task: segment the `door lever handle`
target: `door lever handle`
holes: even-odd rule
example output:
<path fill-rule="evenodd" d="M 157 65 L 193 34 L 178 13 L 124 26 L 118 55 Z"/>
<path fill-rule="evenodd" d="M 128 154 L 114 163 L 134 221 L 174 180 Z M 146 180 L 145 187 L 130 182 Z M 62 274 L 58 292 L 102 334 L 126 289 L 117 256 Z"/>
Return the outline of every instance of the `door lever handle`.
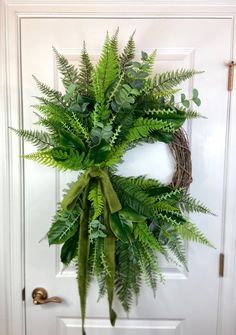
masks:
<path fill-rule="evenodd" d="M 35 288 L 32 293 L 33 303 L 33 304 L 37 305 L 40 304 L 44 304 L 52 302 L 53 303 L 61 303 L 62 301 L 62 299 L 58 297 L 52 297 L 48 298 L 48 294 L 46 290 L 44 288 L 38 287 L 39 288 Z"/>

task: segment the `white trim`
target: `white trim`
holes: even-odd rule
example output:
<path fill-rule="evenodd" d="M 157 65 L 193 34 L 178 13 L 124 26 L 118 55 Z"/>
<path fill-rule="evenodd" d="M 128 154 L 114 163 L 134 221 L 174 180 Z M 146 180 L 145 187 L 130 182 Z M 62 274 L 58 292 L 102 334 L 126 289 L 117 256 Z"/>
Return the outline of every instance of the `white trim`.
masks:
<path fill-rule="evenodd" d="M 0 319 L 0 333 L 6 335 L 24 335 L 24 308 L 21 298 L 21 292 L 24 282 L 24 261 L 23 241 L 18 238 L 23 235 L 23 189 L 22 164 L 15 159 L 21 151 L 18 140 L 8 135 L 7 123 L 17 128 L 21 125 L 20 77 L 18 71 L 19 53 L 19 23 L 21 18 L 66 17 L 166 17 L 233 18 L 236 14 L 236 1 L 160 1 L 162 2 L 137 0 L 134 7 L 132 0 L 111 1 L 111 0 L 84 1 L 36 0 L 26 1 L 14 0 L 8 1 L 0 0 L 0 56 L 2 60 L 0 67 L 0 84 L 3 88 L 0 92 L 0 146 L 0 151 L 2 155 L 0 181 L 0 210 L 1 214 L 0 231 L 0 300 L 2 305 Z M 234 143 L 236 143 L 236 114 L 232 112 L 236 109 L 235 92 L 231 96 L 230 110 L 228 122 L 228 148 L 229 158 L 226 164 L 227 179 L 225 179 L 226 191 L 224 203 L 225 207 L 225 233 L 222 248 L 226 254 L 225 277 L 221 280 L 220 315 L 217 335 L 234 335 L 236 331 L 235 317 L 236 313 L 236 291 L 235 287 L 236 277 L 236 228 L 234 224 L 236 216 L 235 201 L 231 195 L 236 193 L 236 179 L 235 175 L 236 163 Z M 12 87 L 8 92 L 7 87 Z M 17 87 L 12 83 L 18 83 Z"/>
<path fill-rule="evenodd" d="M 236 0 L 149 0 L 145 1 L 141 0 L 135 0 L 135 6 L 144 4 L 148 6 L 153 6 L 155 5 L 163 7 L 164 6 L 184 6 L 182 7 L 195 6 L 205 7 L 208 6 L 216 7 L 225 6 L 231 6 L 236 5 Z M 84 0 L 37 0 L 11 0 L 7 1 L 7 5 L 14 5 L 18 4 L 23 5 L 27 4 L 32 5 L 36 4 L 39 5 L 43 4 L 52 5 L 88 5 L 88 2 L 88 1 Z M 89 4 L 94 6 L 95 5 L 118 5 L 122 4 L 123 5 L 133 5 L 133 2 L 129 0 L 90 0 Z"/>
<path fill-rule="evenodd" d="M 20 86 L 18 84 L 18 66 L 17 37 L 18 33 L 16 16 L 12 19 L 8 14 L 8 8 L 5 3 L 1 0 L 1 21 L 4 25 L 1 27 L 2 39 L 2 46 L 1 51 L 2 67 L 1 84 L 3 93 L 1 119 L 0 126 L 4 129 L 1 129 L 1 149 L 2 153 L 1 166 L 1 207 L 1 227 L 3 240 L 0 247 L 0 253 L 3 258 L 1 266 L 1 271 L 4 288 L 4 292 L 0 292 L 5 295 L 1 299 L 1 305 L 6 308 L 1 308 L 4 314 L 4 319 L 0 326 L 1 333 L 5 335 L 22 335 L 25 333 L 24 328 L 24 311 L 21 292 L 24 285 L 24 268 L 23 241 L 19 236 L 24 236 L 22 233 L 23 222 L 22 217 L 23 202 L 21 173 L 22 169 L 20 160 L 15 159 L 20 153 L 19 140 L 13 137 L 8 128 L 9 125 L 18 128 L 20 124 L 18 118 L 20 107 L 18 100 L 18 90 Z"/>
<path fill-rule="evenodd" d="M 224 233 L 222 237 L 222 250 L 225 254 L 225 275 L 220 284 L 221 288 L 219 299 L 220 299 L 218 314 L 221 315 L 221 319 L 219 319 L 217 335 L 226 334 L 232 335 L 236 333 L 236 322 L 235 318 L 236 308 L 236 290 L 235 286 L 236 278 L 236 228 L 235 224 L 236 212 L 236 198 L 231 196 L 236 194 L 236 180 L 235 176 L 236 164 L 235 152 L 236 134 L 236 116 L 235 112 L 236 104 L 236 97 L 235 88 L 229 95 L 229 104 L 227 132 L 226 147 L 225 177 L 225 188 L 224 211 Z M 235 15 L 232 36 L 232 59 L 235 59 L 236 51 L 236 28 L 235 21 L 236 17 Z"/>
<path fill-rule="evenodd" d="M 0 58 L 2 61 L 0 64 L 0 131 L 1 135 L 0 148 L 0 155 L 1 159 L 0 164 L 0 183 L 1 187 L 0 192 L 0 216 L 1 214 L 0 223 L 0 295 L 0 299 L 2 306 L 5 306 L 5 308 L 1 308 L 0 319 L 0 333 L 4 334 L 8 334 L 8 325 L 7 321 L 8 317 L 8 313 L 7 284 L 9 276 L 8 260 L 8 252 L 6 255 L 3 251 L 7 248 L 9 234 L 8 230 L 9 224 L 7 207 L 8 203 L 8 196 L 7 173 L 8 169 L 7 158 L 7 147 L 8 149 L 6 132 L 7 118 L 7 95 L 5 81 L 6 83 L 6 70 L 5 66 L 6 62 L 5 51 L 6 53 L 5 42 L 5 10 L 4 5 L 2 1 L 0 1 Z"/>

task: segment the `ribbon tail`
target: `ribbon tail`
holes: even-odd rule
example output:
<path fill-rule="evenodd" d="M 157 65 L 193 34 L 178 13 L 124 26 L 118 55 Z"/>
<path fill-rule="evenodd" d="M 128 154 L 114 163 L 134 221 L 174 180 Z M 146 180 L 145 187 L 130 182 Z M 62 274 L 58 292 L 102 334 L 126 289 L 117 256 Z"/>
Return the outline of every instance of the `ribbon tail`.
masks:
<path fill-rule="evenodd" d="M 107 290 L 109 307 L 110 321 L 111 325 L 114 326 L 116 321 L 117 315 L 115 311 L 114 311 L 112 307 L 114 291 L 114 287 L 115 267 L 115 243 L 116 239 L 113 237 L 106 237 L 104 241 L 104 252 L 105 258 L 107 262 L 108 272 L 110 273 L 106 274 L 106 286 Z"/>
<path fill-rule="evenodd" d="M 112 309 L 114 291 L 115 269 L 115 255 L 116 243 L 116 239 L 113 235 L 110 229 L 109 213 L 109 209 L 108 208 L 107 203 L 105 203 L 104 212 L 104 222 L 107 229 L 108 235 L 104 240 L 104 252 L 106 263 L 107 261 L 108 272 L 106 275 L 106 285 L 108 297 L 109 308 L 110 322 L 112 326 L 114 326 L 116 321 L 117 316 L 116 312 Z"/>
<path fill-rule="evenodd" d="M 120 210 L 121 210 L 122 207 L 118 197 L 113 187 L 109 177 L 108 173 L 104 171 L 102 171 L 101 174 L 101 181 L 103 189 L 103 192 L 106 199 L 107 203 L 109 207 L 110 213 L 114 213 Z"/>
<path fill-rule="evenodd" d="M 86 335 L 85 329 L 84 327 L 86 311 L 87 284 L 88 270 L 89 243 L 88 230 L 88 219 L 89 211 L 87 199 L 89 191 L 89 183 L 84 190 L 82 209 L 82 212 L 80 218 L 80 231 L 78 251 L 78 281 L 80 300 L 81 311 L 82 327 L 82 335 Z"/>

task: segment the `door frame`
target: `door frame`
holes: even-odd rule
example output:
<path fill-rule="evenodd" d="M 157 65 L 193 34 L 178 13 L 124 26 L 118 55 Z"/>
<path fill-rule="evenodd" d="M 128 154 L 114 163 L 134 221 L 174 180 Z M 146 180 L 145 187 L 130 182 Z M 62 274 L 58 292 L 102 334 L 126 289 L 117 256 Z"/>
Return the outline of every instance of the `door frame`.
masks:
<path fill-rule="evenodd" d="M 22 298 L 22 291 L 24 287 L 24 185 L 23 173 L 24 162 L 17 158 L 22 152 L 22 142 L 17 138 L 9 133 L 8 129 L 9 125 L 16 128 L 22 126 L 21 77 L 20 66 L 20 23 L 22 18 L 67 17 L 151 17 L 170 17 L 229 18 L 233 20 L 231 60 L 236 54 L 236 45 L 235 41 L 236 31 L 235 21 L 236 17 L 236 1 L 166 1 L 150 1 L 136 0 L 135 7 L 132 0 L 91 0 L 89 4 L 82 0 L 25 0 L 0 0 L 0 59 L 2 59 L 0 66 L 0 151 L 2 159 L 0 163 L 0 217 L 0 300 L 2 305 L 0 319 L 0 333 L 7 335 L 25 335 L 25 310 Z M 236 311 L 236 222 L 236 177 L 234 172 L 236 168 L 236 161 L 234 145 L 236 141 L 236 112 L 236 97 L 235 90 L 229 93 L 228 108 L 224 189 L 223 212 L 224 231 L 222 235 L 221 250 L 225 255 L 225 276 L 220 279 L 220 285 L 217 335 L 234 335 L 236 331 L 236 322 L 234 318 Z"/>

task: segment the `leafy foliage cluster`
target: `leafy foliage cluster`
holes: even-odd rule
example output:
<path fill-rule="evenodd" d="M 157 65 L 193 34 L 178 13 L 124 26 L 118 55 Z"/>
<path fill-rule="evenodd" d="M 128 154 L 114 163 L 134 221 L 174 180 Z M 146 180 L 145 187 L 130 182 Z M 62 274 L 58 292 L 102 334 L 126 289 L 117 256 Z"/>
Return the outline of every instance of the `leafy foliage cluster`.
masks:
<path fill-rule="evenodd" d="M 155 292 L 159 280 L 163 280 L 157 257 L 162 254 L 166 259 L 188 267 L 183 240 L 190 240 L 211 246 L 206 238 L 190 220 L 187 214 L 191 212 L 211 213 L 206 207 L 186 193 L 184 189 L 175 189 L 143 176 L 126 178 L 116 174 L 116 164 L 120 162 L 125 152 L 141 141 L 161 141 L 170 144 L 176 131 L 182 126 L 186 119 L 198 117 L 198 113 L 190 108 L 190 102 L 183 93 L 178 103 L 174 94 L 180 90 L 175 87 L 199 72 L 192 69 L 182 69 L 151 76 L 156 53 L 149 54 L 142 52 L 140 61 L 135 60 L 135 42 L 132 34 L 122 53 L 118 53 L 118 31 L 111 38 L 107 34 L 101 56 L 95 67 L 90 60 L 85 45 L 82 51 L 80 69 L 70 64 L 64 56 L 54 49 L 56 59 L 65 89 L 65 94 L 51 88 L 35 78 L 37 85 L 43 96 L 37 98 L 39 103 L 34 106 L 38 117 L 37 125 L 42 127 L 46 130 L 15 130 L 17 134 L 37 147 L 38 151 L 23 157 L 63 170 L 91 171 L 95 168 L 106 173 L 121 204 L 120 210 L 113 212 L 109 210 L 107 197 L 101 175 L 91 174 L 87 186 L 75 194 L 77 180 L 71 187 L 73 203 L 65 208 L 62 204 L 58 209 L 47 236 L 50 244 L 63 244 L 61 251 L 61 261 L 67 266 L 72 260 L 77 263 L 82 315 L 83 320 L 85 315 L 86 288 L 90 279 L 96 277 L 98 281 L 100 296 L 108 293 L 111 321 L 114 325 L 115 314 L 111 307 L 114 289 L 124 309 L 128 312 L 135 296 L 139 295 L 142 277 Z M 191 101 L 197 105 L 201 102 L 195 88 Z"/>

